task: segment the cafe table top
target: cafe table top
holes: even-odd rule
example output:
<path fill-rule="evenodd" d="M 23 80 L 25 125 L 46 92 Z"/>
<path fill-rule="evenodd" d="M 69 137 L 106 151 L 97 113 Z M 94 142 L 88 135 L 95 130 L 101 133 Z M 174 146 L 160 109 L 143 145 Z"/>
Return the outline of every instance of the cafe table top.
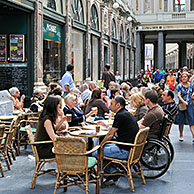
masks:
<path fill-rule="evenodd" d="M 81 128 L 84 130 L 96 130 L 96 126 L 98 125 L 86 125 Z M 100 130 L 105 131 L 109 130 L 105 127 L 100 125 L 97 126 L 100 126 Z"/>
<path fill-rule="evenodd" d="M 17 116 L 13 115 L 7 115 L 3 116 L 0 116 L 0 120 L 11 120 L 15 118 L 17 118 Z"/>
<path fill-rule="evenodd" d="M 98 137 L 107 136 L 105 135 L 109 132 L 107 131 L 101 131 L 97 133 L 96 132 L 95 130 L 81 130 L 77 131 L 69 132 L 70 135 L 80 137 Z"/>

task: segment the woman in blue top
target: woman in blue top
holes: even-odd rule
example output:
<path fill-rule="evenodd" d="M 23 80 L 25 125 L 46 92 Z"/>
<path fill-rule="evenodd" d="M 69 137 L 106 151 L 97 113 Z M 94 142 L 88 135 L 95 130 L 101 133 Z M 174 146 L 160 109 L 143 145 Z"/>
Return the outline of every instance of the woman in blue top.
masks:
<path fill-rule="evenodd" d="M 179 141 L 183 141 L 183 129 L 184 125 L 189 125 L 190 127 L 191 132 L 193 136 L 193 143 L 194 141 L 194 108 L 192 104 L 192 98 L 194 98 L 192 95 L 194 91 L 194 85 L 191 83 L 189 83 L 189 75 L 187 72 L 183 72 L 181 75 L 181 82 L 177 87 L 177 95 L 179 99 L 183 104 L 187 106 L 187 110 L 183 111 L 178 110 L 178 113 L 175 119 L 175 124 L 179 125 L 179 129 L 180 133 Z M 188 99 L 187 97 L 188 95 Z"/>

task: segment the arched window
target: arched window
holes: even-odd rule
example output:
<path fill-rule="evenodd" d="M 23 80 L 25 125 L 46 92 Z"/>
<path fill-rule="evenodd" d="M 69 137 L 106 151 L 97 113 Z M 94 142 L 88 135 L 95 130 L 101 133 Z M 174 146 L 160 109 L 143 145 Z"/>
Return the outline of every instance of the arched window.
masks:
<path fill-rule="evenodd" d="M 47 3 L 47 7 L 52 9 L 56 11 L 56 4 L 55 0 L 48 0 Z"/>
<path fill-rule="evenodd" d="M 120 28 L 120 42 L 124 42 L 124 36 L 123 25 L 121 25 Z"/>
<path fill-rule="evenodd" d="M 126 37 L 127 41 L 127 45 L 131 44 L 130 43 L 130 34 L 129 29 L 127 29 L 127 33 Z"/>
<path fill-rule="evenodd" d="M 116 39 L 117 37 L 116 24 L 114 18 L 112 21 L 112 26 L 111 37 Z"/>
<path fill-rule="evenodd" d="M 71 0 L 72 4 L 71 2 L 72 12 L 72 17 L 73 19 L 78 21 L 79 22 L 83 24 L 84 22 L 84 16 L 83 5 L 81 0 Z"/>
<path fill-rule="evenodd" d="M 91 28 L 92 28 L 99 31 L 99 22 L 97 10 L 95 5 L 92 5 L 91 10 L 91 14 L 90 18 L 91 22 Z"/>

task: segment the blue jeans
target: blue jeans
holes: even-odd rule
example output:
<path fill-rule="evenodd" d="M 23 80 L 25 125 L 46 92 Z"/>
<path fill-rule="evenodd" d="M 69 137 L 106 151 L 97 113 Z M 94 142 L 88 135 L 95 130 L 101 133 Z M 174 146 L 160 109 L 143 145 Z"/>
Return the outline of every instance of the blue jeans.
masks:
<path fill-rule="evenodd" d="M 104 148 L 104 150 L 103 155 L 107 157 L 110 157 L 120 159 L 127 159 L 129 155 L 129 151 L 122 149 L 121 149 L 115 144 L 106 144 Z M 110 165 L 105 169 L 105 173 L 114 173 L 116 170 L 115 166 L 111 165 Z M 91 155 L 97 158 L 97 151 L 96 151 Z"/>

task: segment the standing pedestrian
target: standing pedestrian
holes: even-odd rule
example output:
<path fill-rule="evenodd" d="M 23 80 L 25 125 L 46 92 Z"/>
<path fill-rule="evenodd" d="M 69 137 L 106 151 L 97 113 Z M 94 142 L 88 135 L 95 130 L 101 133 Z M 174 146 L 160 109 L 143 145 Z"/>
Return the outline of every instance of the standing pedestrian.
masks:
<path fill-rule="evenodd" d="M 102 81 L 104 84 L 104 88 L 105 86 L 108 91 L 109 82 L 110 83 L 112 81 L 116 82 L 115 81 L 115 76 L 110 70 L 110 65 L 108 64 L 105 65 L 105 70 L 102 75 Z"/>
<path fill-rule="evenodd" d="M 178 113 L 175 119 L 175 124 L 179 125 L 179 133 L 180 131 L 179 141 L 183 142 L 183 129 L 184 125 L 189 125 L 193 138 L 193 144 L 194 142 L 194 108 L 192 104 L 192 100 L 194 97 L 192 95 L 194 91 L 194 87 L 192 83 L 189 83 L 189 76 L 188 72 L 183 72 L 181 75 L 181 82 L 177 87 L 177 95 L 179 99 L 179 103 L 181 103 L 185 105 L 186 106 L 186 110 L 182 111 L 179 106 L 179 108 Z"/>
<path fill-rule="evenodd" d="M 73 64 L 69 64 L 68 66 L 67 64 L 67 70 L 65 74 L 64 74 L 62 78 L 59 82 L 59 83 L 62 87 L 63 91 L 63 97 L 65 97 L 69 92 L 70 94 L 70 90 L 75 87 L 72 75 L 73 75 L 74 69 L 74 68 Z"/>

